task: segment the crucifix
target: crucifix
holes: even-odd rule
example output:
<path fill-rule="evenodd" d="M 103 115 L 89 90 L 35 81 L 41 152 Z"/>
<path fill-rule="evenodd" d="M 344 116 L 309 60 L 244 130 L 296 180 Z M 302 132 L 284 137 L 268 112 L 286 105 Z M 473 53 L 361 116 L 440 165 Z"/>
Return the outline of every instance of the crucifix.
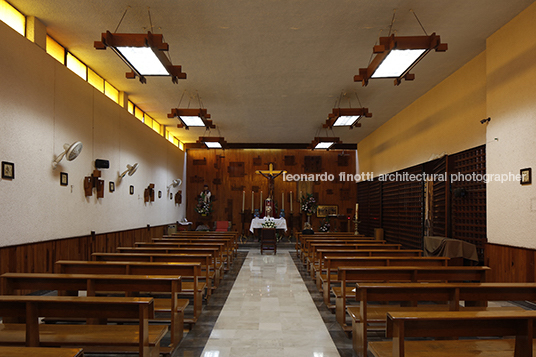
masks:
<path fill-rule="evenodd" d="M 274 180 L 279 176 L 287 172 L 285 171 L 287 170 L 274 170 L 273 167 L 273 163 L 269 163 L 269 170 L 257 170 L 256 173 L 261 175 L 268 179 L 269 181 L 269 191 L 268 197 L 272 199 L 273 199 L 274 195 Z"/>

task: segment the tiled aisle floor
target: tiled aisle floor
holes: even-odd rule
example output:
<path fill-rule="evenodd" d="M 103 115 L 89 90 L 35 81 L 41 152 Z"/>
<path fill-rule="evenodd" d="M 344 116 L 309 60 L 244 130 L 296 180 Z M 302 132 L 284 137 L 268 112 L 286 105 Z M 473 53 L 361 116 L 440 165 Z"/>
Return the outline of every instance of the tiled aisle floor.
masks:
<path fill-rule="evenodd" d="M 308 357 L 322 357 L 339 356 L 337 349 L 288 251 L 280 250 L 276 255 L 266 254 L 262 255 L 256 250 L 250 250 L 224 306 L 218 318 L 202 353 L 203 357 L 277 356 Z"/>

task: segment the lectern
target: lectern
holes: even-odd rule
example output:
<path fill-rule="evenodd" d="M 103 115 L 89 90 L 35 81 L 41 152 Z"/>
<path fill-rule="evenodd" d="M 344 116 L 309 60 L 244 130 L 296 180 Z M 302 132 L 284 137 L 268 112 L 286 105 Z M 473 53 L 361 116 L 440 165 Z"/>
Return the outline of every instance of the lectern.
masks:
<path fill-rule="evenodd" d="M 274 228 L 262 228 L 261 233 L 261 253 L 262 255 L 265 250 L 273 250 L 274 254 L 276 254 L 277 245 L 276 234 L 276 229 Z"/>

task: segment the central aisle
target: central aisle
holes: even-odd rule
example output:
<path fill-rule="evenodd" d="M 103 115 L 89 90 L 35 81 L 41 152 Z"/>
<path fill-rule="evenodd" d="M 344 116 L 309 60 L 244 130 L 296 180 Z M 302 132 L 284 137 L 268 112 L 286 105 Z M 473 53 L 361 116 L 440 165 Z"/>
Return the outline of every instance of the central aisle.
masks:
<path fill-rule="evenodd" d="M 279 356 L 306 357 L 325 357 L 340 356 L 316 307 L 288 251 L 281 250 L 275 255 L 262 255 L 258 252 L 250 251 L 241 269 L 202 353 L 203 357 Z"/>

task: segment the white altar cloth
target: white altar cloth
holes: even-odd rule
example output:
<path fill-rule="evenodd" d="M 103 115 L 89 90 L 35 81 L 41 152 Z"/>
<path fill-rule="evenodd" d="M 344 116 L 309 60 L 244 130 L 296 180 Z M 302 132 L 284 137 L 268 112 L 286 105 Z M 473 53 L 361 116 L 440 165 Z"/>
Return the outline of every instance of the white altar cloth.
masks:
<path fill-rule="evenodd" d="M 262 225 L 267 220 L 264 218 L 253 218 L 250 225 L 250 230 L 253 234 L 254 230 L 254 229 L 259 228 L 257 229 L 263 228 Z M 276 228 L 277 229 L 283 229 L 287 232 L 287 224 L 285 219 L 283 218 L 270 218 L 275 222 Z"/>

